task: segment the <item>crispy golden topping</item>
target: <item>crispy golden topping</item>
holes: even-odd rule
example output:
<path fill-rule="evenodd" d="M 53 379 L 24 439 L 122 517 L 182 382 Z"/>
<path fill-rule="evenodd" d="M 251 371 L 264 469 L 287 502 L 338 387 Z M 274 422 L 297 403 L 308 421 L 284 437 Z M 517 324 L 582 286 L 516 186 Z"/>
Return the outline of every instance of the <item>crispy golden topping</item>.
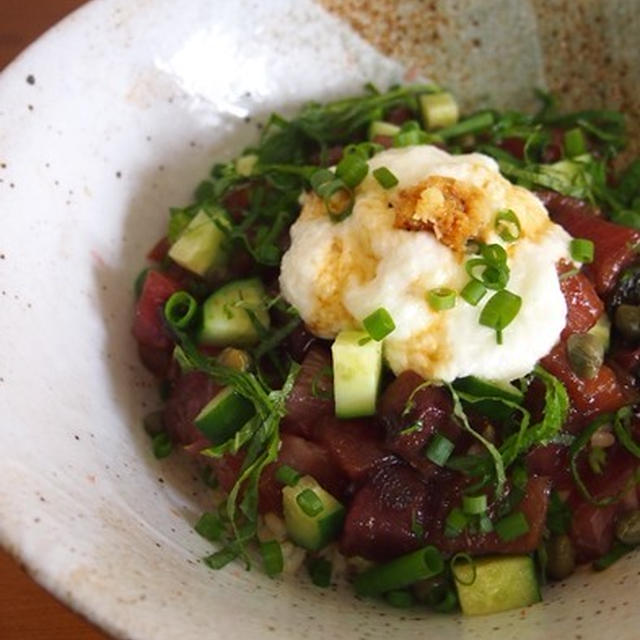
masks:
<path fill-rule="evenodd" d="M 481 213 L 482 191 L 473 185 L 451 178 L 439 176 L 431 176 L 411 188 L 401 190 L 393 204 L 395 212 L 395 227 L 412 231 L 430 230 L 440 242 L 458 253 L 462 253 L 468 240 L 478 236 L 486 221 Z"/>

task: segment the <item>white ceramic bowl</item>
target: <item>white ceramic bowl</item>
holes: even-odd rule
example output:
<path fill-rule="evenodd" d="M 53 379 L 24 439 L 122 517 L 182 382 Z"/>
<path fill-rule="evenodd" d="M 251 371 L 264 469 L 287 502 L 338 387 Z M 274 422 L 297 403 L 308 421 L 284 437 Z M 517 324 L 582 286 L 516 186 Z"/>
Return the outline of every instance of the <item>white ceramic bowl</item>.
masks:
<path fill-rule="evenodd" d="M 274 580 L 236 565 L 214 573 L 199 561 L 210 549 L 191 529 L 207 500 L 186 459 L 153 460 L 140 418 L 158 403 L 151 379 L 140 367 L 130 333 L 133 281 L 148 247 L 162 234 L 169 205 L 187 203 L 192 189 L 216 158 L 228 158 L 257 136 L 256 124 L 274 109 L 287 112 L 306 100 L 356 92 L 369 79 L 383 85 L 430 70 L 405 67 L 376 51 L 343 22 L 309 0 L 189 0 L 97 0 L 66 19 L 11 65 L 0 77 L 0 426 L 0 542 L 24 562 L 34 577 L 60 598 L 118 637 L 142 640 L 275 637 L 280 638 L 478 638 L 636 638 L 640 617 L 633 591 L 640 588 L 640 556 L 629 557 L 603 574 L 582 573 L 546 591 L 543 605 L 480 619 L 402 613 L 353 598 L 349 589 L 319 590 L 304 580 Z M 521 90 L 540 79 L 535 67 L 524 73 L 514 65 L 513 71 L 490 72 L 503 102 L 519 102 Z M 498 19 L 529 22 L 530 5 L 492 1 Z M 478 82 L 465 83 L 458 69 L 451 75 L 471 101 L 479 99 Z M 391 48 L 406 62 L 418 59 L 400 43 Z M 343 6 L 353 24 L 358 26 L 358 2 Z M 488 5 L 473 1 L 467 9 L 475 21 Z M 384 50 L 384 25 L 369 37 Z"/>

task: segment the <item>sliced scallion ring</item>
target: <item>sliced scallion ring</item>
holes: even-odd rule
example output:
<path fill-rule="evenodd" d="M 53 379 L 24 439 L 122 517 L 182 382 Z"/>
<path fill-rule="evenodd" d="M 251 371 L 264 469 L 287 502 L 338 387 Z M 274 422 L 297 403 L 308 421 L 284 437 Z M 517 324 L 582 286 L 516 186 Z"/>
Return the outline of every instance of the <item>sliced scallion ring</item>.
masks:
<path fill-rule="evenodd" d="M 369 170 L 367 161 L 357 151 L 349 154 L 345 154 L 336 167 L 336 177 L 342 180 L 345 185 L 352 189 L 359 185 L 365 178 Z"/>
<path fill-rule="evenodd" d="M 373 175 L 376 180 L 381 187 L 385 189 L 389 189 L 398 185 L 398 181 L 397 177 L 386 167 L 379 167 L 373 171 Z"/>
<path fill-rule="evenodd" d="M 345 219 L 351 214 L 355 202 L 355 198 L 353 193 L 345 184 L 341 179 L 335 179 L 321 184 L 316 188 L 316 193 L 322 198 L 328 213 L 334 221 L 339 222 Z"/>
<path fill-rule="evenodd" d="M 185 291 L 178 291 L 171 295 L 165 304 L 164 309 L 164 314 L 166 319 L 170 326 L 179 329 L 183 329 L 187 328 L 194 318 L 198 308 L 195 298 Z"/>
<path fill-rule="evenodd" d="M 427 292 L 427 300 L 431 308 L 436 311 L 441 311 L 450 309 L 455 306 L 456 296 L 456 292 L 449 288 L 434 288 Z"/>
<path fill-rule="evenodd" d="M 585 264 L 593 262 L 594 256 L 594 244 L 592 240 L 581 238 L 573 238 L 570 243 L 570 253 L 573 260 Z"/>
<path fill-rule="evenodd" d="M 479 281 L 474 279 L 469 281 L 461 291 L 460 295 L 465 301 L 473 306 L 477 305 L 487 292 L 487 288 Z"/>
<path fill-rule="evenodd" d="M 495 230 L 504 242 L 513 242 L 519 239 L 521 235 L 521 227 L 520 222 L 516 214 L 510 209 L 499 211 L 496 216 L 494 224 Z"/>

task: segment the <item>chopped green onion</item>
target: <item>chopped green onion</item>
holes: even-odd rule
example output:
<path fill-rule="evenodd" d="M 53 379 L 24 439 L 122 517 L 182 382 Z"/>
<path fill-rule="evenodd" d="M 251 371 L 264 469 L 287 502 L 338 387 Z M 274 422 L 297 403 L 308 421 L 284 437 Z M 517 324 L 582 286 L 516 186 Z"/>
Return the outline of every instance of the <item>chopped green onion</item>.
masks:
<path fill-rule="evenodd" d="M 331 171 L 327 169 L 319 169 L 312 174 L 310 178 L 310 184 L 313 190 L 319 195 L 321 195 L 318 190 L 325 184 L 334 180 L 336 175 Z"/>
<path fill-rule="evenodd" d="M 454 443 L 444 436 L 440 434 L 436 434 L 431 441 L 426 450 L 425 454 L 428 459 L 438 466 L 444 466 L 451 455 L 455 447 Z"/>
<path fill-rule="evenodd" d="M 274 539 L 266 542 L 261 543 L 259 548 L 262 559 L 265 572 L 269 577 L 275 576 L 283 571 L 284 563 L 282 551 L 280 543 Z"/>
<path fill-rule="evenodd" d="M 163 432 L 154 436 L 152 440 L 152 447 L 154 455 L 157 459 L 160 459 L 169 456 L 173 448 L 173 444 L 167 433 Z"/>
<path fill-rule="evenodd" d="M 497 268 L 501 267 L 507 263 L 507 254 L 505 250 L 501 245 L 493 243 L 494 244 L 484 244 L 480 246 L 480 254 L 488 264 Z"/>
<path fill-rule="evenodd" d="M 301 476 L 296 470 L 291 467 L 287 465 L 282 465 L 276 470 L 275 475 L 275 479 L 281 484 L 293 487 L 297 484 Z"/>
<path fill-rule="evenodd" d="M 240 552 L 234 547 L 229 546 L 209 556 L 204 559 L 205 564 L 212 569 L 217 570 L 221 569 L 228 564 L 237 558 Z"/>
<path fill-rule="evenodd" d="M 464 512 L 459 507 L 454 507 L 449 513 L 445 521 L 445 537 L 456 537 L 462 533 L 468 524 L 468 519 Z"/>
<path fill-rule="evenodd" d="M 487 289 L 480 281 L 473 279 L 467 283 L 460 293 L 460 295 L 465 301 L 473 306 L 476 306 L 486 293 Z"/>
<path fill-rule="evenodd" d="M 164 315 L 170 326 L 179 329 L 183 329 L 187 328 L 195 317 L 198 308 L 198 304 L 193 296 L 185 291 L 178 291 L 171 295 L 164 305 Z"/>
<path fill-rule="evenodd" d="M 480 282 L 488 289 L 497 290 L 505 289 L 504 288 L 508 282 L 510 274 L 510 270 L 506 264 L 490 264 L 485 258 L 475 258 L 465 262 L 465 269 L 471 278 Z M 481 273 L 476 273 L 477 269 L 482 269 Z"/>
<path fill-rule="evenodd" d="M 396 186 L 398 183 L 398 179 L 388 168 L 384 167 L 379 167 L 373 171 L 373 175 L 381 187 L 385 189 L 389 189 Z"/>
<path fill-rule="evenodd" d="M 589 263 L 593 262 L 594 256 L 594 243 L 590 240 L 582 238 L 573 238 L 570 243 L 570 253 L 572 258 L 576 261 L 582 263 Z"/>
<path fill-rule="evenodd" d="M 427 292 L 427 300 L 431 308 L 435 311 L 441 311 L 450 309 L 455 306 L 456 292 L 449 288 L 434 288 Z"/>
<path fill-rule="evenodd" d="M 402 131 L 395 136 L 393 140 L 393 147 L 404 147 L 423 144 L 427 142 L 429 138 L 425 131 L 417 129 L 407 130 Z"/>
<path fill-rule="evenodd" d="M 405 589 L 397 589 L 385 593 L 385 600 L 392 606 L 398 608 L 409 608 L 414 604 L 415 600 L 411 592 Z"/>
<path fill-rule="evenodd" d="M 342 180 L 337 179 L 322 183 L 315 191 L 321 197 L 330 216 L 334 221 L 339 222 L 343 220 L 351 214 L 355 201 L 355 197 Z"/>
<path fill-rule="evenodd" d="M 640 459 L 640 445 L 636 443 L 629 429 L 629 423 L 632 416 L 632 412 L 631 407 L 623 407 L 616 413 L 613 425 L 614 432 L 620 444 L 636 457 Z"/>
<path fill-rule="evenodd" d="M 451 558 L 450 563 L 451 572 L 456 582 L 460 583 L 464 586 L 470 586 L 475 582 L 477 569 L 473 558 L 467 552 L 458 552 Z M 456 568 L 462 564 L 471 566 L 471 576 L 469 580 L 462 580 L 460 575 L 456 572 Z"/>
<path fill-rule="evenodd" d="M 564 132 L 564 147 L 565 155 L 570 158 L 581 155 L 587 152 L 587 146 L 584 134 L 580 128 L 577 127 Z"/>
<path fill-rule="evenodd" d="M 373 596 L 409 586 L 418 581 L 436 576 L 444 571 L 444 563 L 441 553 L 433 546 L 427 546 L 414 552 L 399 557 L 385 564 L 374 566 L 359 574 L 354 581 L 354 586 L 357 593 L 362 596 Z"/>
<path fill-rule="evenodd" d="M 322 502 L 312 489 L 307 488 L 297 495 L 296 500 L 298 505 L 305 514 L 310 517 L 315 517 L 323 511 L 324 507 Z"/>
<path fill-rule="evenodd" d="M 502 290 L 495 293 L 488 301 L 480 314 L 479 323 L 496 331 L 496 339 L 498 344 L 502 344 L 502 331 L 511 323 L 518 313 L 521 307 L 522 301 L 521 297 L 513 293 L 506 290 Z"/>
<path fill-rule="evenodd" d="M 521 234 L 521 227 L 520 222 L 516 214 L 510 208 L 499 212 L 495 218 L 494 227 L 501 239 L 505 242 L 513 242 L 520 238 Z"/>
<path fill-rule="evenodd" d="M 525 534 L 529 531 L 529 524 L 524 514 L 520 510 L 507 516 L 496 522 L 494 527 L 497 534 L 503 542 L 508 542 L 517 538 Z"/>
<path fill-rule="evenodd" d="M 368 164 L 359 153 L 350 153 L 341 159 L 336 168 L 336 176 L 343 181 L 346 186 L 353 189 L 363 181 L 369 170 Z"/>
<path fill-rule="evenodd" d="M 210 541 L 215 541 L 219 540 L 224 532 L 225 528 L 218 514 L 208 512 L 204 512 L 194 527 L 195 531 L 204 538 Z"/>
<path fill-rule="evenodd" d="M 494 123 L 494 114 L 490 111 L 484 111 L 475 114 L 451 126 L 438 131 L 438 135 L 446 139 L 479 132 L 490 128 Z"/>
<path fill-rule="evenodd" d="M 493 523 L 489 517 L 485 513 L 480 517 L 479 524 L 479 528 L 480 532 L 484 534 L 492 532 L 494 528 Z"/>
<path fill-rule="evenodd" d="M 309 575 L 313 584 L 321 588 L 326 588 L 330 586 L 332 574 L 332 563 L 323 558 L 316 558 L 309 561 L 308 568 Z"/>
<path fill-rule="evenodd" d="M 463 496 L 462 507 L 463 512 L 469 515 L 480 515 L 486 512 L 487 508 L 487 496 L 483 494 L 476 496 Z"/>
<path fill-rule="evenodd" d="M 395 330 L 396 326 L 389 312 L 384 308 L 378 308 L 378 309 L 366 317 L 363 321 L 363 326 L 372 338 L 377 341 L 380 341 Z"/>

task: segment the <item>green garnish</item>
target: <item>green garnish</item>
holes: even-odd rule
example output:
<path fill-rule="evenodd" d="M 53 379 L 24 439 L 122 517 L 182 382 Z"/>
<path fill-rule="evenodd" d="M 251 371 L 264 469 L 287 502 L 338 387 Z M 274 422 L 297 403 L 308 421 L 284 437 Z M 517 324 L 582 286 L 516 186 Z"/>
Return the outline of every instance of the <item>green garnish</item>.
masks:
<path fill-rule="evenodd" d="M 436 434 L 432 439 L 426 449 L 425 456 L 435 464 L 439 466 L 444 466 L 451 455 L 455 447 L 454 443 L 444 436 L 440 434 Z"/>
<path fill-rule="evenodd" d="M 503 241 L 508 242 L 513 242 L 519 239 L 521 234 L 521 227 L 520 222 L 516 214 L 510 209 L 505 209 L 507 210 L 500 211 L 495 218 L 494 225 L 495 230 Z"/>
<path fill-rule="evenodd" d="M 357 151 L 349 154 L 345 154 L 342 159 L 338 164 L 336 168 L 336 177 L 340 179 L 347 187 L 352 189 L 359 185 L 365 178 L 369 170 L 367 161 Z"/>
<path fill-rule="evenodd" d="M 366 317 L 362 322 L 364 327 L 371 338 L 377 341 L 381 341 L 387 336 L 395 330 L 396 326 L 391 316 L 387 310 L 383 308 L 379 308 Z"/>
<path fill-rule="evenodd" d="M 495 293 L 488 301 L 480 314 L 479 323 L 482 325 L 495 330 L 497 343 L 502 345 L 502 332 L 514 319 L 520 310 L 522 303 L 521 297 L 504 289 Z"/>
<path fill-rule="evenodd" d="M 517 538 L 525 534 L 529 531 L 529 524 L 525 516 L 522 512 L 518 511 L 505 517 L 494 524 L 494 529 L 497 534 L 504 542 L 508 542 Z"/>
<path fill-rule="evenodd" d="M 584 154 L 587 152 L 587 143 L 583 131 L 578 127 L 571 129 L 564 132 L 563 140 L 565 155 L 570 158 Z"/>
<path fill-rule="evenodd" d="M 282 572 L 284 567 L 283 555 L 281 546 L 279 542 L 275 540 L 272 540 L 261 543 L 259 548 L 265 572 L 270 578 Z"/>
<path fill-rule="evenodd" d="M 152 440 L 152 447 L 154 455 L 157 459 L 161 459 L 170 455 L 173 449 L 173 444 L 168 434 L 163 432 L 154 436 Z"/>
<path fill-rule="evenodd" d="M 450 309 L 455 306 L 456 296 L 456 292 L 449 288 L 442 287 L 440 288 L 434 288 L 427 292 L 427 300 L 431 308 L 435 311 L 442 311 Z"/>
<path fill-rule="evenodd" d="M 591 240 L 580 238 L 573 238 L 570 243 L 570 253 L 573 260 L 585 264 L 593 262 L 594 256 L 594 244 Z"/>
<path fill-rule="evenodd" d="M 480 515 L 486 512 L 487 508 L 487 496 L 483 494 L 484 495 L 472 496 L 463 496 L 462 509 L 465 514 L 472 515 Z"/>
<path fill-rule="evenodd" d="M 320 514 L 324 508 L 322 501 L 318 497 L 312 489 L 305 489 L 296 496 L 296 502 L 303 512 L 308 516 L 313 517 Z"/>
<path fill-rule="evenodd" d="M 291 467 L 287 465 L 282 465 L 278 467 L 275 473 L 275 477 L 277 481 L 281 484 L 292 487 L 296 485 L 300 479 L 301 474 Z"/>
<path fill-rule="evenodd" d="M 385 564 L 375 566 L 359 574 L 353 582 L 357 593 L 362 596 L 373 596 L 404 588 L 418 581 L 430 578 L 440 574 L 444 571 L 444 561 L 439 551 L 434 546 L 428 546 L 416 551 L 399 557 Z"/>
<path fill-rule="evenodd" d="M 381 187 L 385 189 L 389 189 L 397 186 L 398 182 L 397 178 L 388 168 L 384 167 L 379 167 L 373 171 L 373 175 L 376 180 Z"/>
<path fill-rule="evenodd" d="M 483 283 L 472 278 L 461 291 L 460 295 L 465 301 L 475 307 L 485 295 L 487 293 L 487 289 Z"/>
<path fill-rule="evenodd" d="M 454 507 L 448 514 L 445 520 L 445 536 L 453 538 L 459 536 L 466 528 L 469 522 L 467 515 L 458 507 Z"/>
<path fill-rule="evenodd" d="M 204 538 L 210 541 L 219 541 L 225 531 L 225 527 L 218 514 L 208 512 L 204 512 L 194 527 L 195 531 L 201 535 Z"/>

